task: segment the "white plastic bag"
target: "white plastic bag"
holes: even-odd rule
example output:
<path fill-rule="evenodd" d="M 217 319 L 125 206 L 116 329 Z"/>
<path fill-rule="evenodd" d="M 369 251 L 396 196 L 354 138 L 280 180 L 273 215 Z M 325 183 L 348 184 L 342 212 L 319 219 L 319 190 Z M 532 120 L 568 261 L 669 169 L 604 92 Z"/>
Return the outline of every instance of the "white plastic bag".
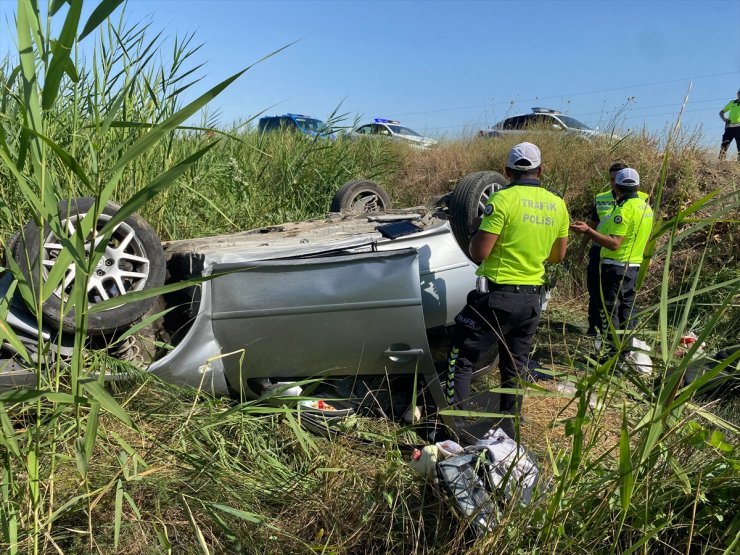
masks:
<path fill-rule="evenodd" d="M 653 364 L 652 360 L 648 354 L 651 350 L 650 346 L 645 342 L 637 338 L 633 337 L 630 341 L 630 351 L 625 356 L 625 360 L 631 364 L 640 372 L 644 374 L 649 374 L 653 372 Z"/>

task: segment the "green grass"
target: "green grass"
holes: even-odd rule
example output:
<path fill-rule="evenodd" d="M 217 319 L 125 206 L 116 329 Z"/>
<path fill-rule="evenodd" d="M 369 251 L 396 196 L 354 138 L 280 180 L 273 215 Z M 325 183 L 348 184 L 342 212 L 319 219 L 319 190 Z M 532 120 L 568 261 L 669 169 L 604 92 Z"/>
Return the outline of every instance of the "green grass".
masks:
<path fill-rule="evenodd" d="M 584 217 L 611 161 L 622 158 L 638 169 L 659 215 L 651 248 L 652 262 L 641 289 L 641 331 L 655 350 L 656 375 L 650 378 L 630 371 L 617 376 L 615 361 L 594 365 L 592 349 L 573 325 L 584 312 L 582 264 L 572 253 L 561 269 L 557 295 L 537 337 L 536 350 L 564 375 L 572 393 L 553 397 L 551 384 L 539 384 L 528 391 L 522 435 L 549 479 L 539 502 L 528 507 L 501 506 L 500 527 L 477 538 L 440 492 L 417 477 L 405 463 L 398 444 L 409 436 L 394 424 L 357 418 L 344 436 L 328 439 L 310 435 L 298 425 L 296 412 L 284 407 L 215 398 L 198 391 L 173 387 L 131 368 L 132 379 L 106 388 L 98 380 L 103 370 L 126 365 L 87 349 L 85 279 L 77 280 L 70 299 L 78 325 L 73 358 L 63 363 L 25 357 L 40 381 L 35 391 L 0 393 L 0 548 L 13 553 L 65 552 L 192 553 L 490 553 L 505 548 L 518 553 L 734 553 L 740 540 L 737 399 L 715 403 L 697 396 L 697 386 L 682 388 L 677 381 L 691 358 L 674 356 L 679 336 L 691 329 L 712 346 L 738 333 L 738 170 L 734 164 L 711 165 L 695 136 L 632 136 L 618 143 L 567 141 L 546 134 L 534 136 L 546 160 L 545 185 L 564 195 L 573 216 Z M 165 66 L 153 55 L 163 44 L 147 25 L 125 26 L 117 2 L 103 1 L 88 22 L 79 21 L 79 1 L 51 3 L 59 34 L 53 37 L 31 0 L 18 1 L 17 56 L 0 62 L 0 233 L 3 242 L 30 218 L 61 233 L 56 201 L 82 195 L 121 202 L 123 214 L 140 211 L 165 239 L 194 237 L 322 216 L 336 190 L 349 179 L 370 178 L 384 185 L 398 205 L 417 205 L 449 190 L 459 178 L 472 171 L 501 168 L 510 143 L 477 139 L 449 141 L 425 152 L 383 141 L 321 141 L 294 134 L 258 135 L 247 126 L 219 130 L 203 109 L 243 71 L 215 85 L 202 83 L 190 61 L 197 48 L 192 35 L 176 42 Z M 71 236 L 61 257 L 85 277 L 97 261 Z M 16 286 L 36 314 L 49 291 L 30 288 L 12 258 L 7 260 Z M 75 57 L 79 40 L 96 41 L 96 55 L 85 64 Z M 16 339 L 1 319 L 0 339 L 11 344 Z M 198 89 L 197 100 L 182 106 L 180 94 Z M 353 441 L 352 437 L 374 438 L 374 443 Z"/>

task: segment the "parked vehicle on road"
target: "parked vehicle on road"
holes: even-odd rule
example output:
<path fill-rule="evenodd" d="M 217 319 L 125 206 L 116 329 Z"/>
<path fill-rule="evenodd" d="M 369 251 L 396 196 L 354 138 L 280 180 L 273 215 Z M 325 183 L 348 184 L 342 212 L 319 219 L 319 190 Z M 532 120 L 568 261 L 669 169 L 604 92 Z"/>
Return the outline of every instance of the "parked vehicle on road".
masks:
<path fill-rule="evenodd" d="M 583 138 L 592 138 L 598 136 L 612 136 L 592 128 L 575 118 L 563 114 L 556 110 L 546 108 L 536 107 L 532 109 L 532 113 L 513 116 L 505 119 L 488 129 L 479 131 L 478 135 L 482 137 L 514 137 L 518 139 L 534 131 L 549 131 L 562 133 L 566 136 L 573 136 Z"/>
<path fill-rule="evenodd" d="M 323 121 L 306 115 L 289 113 L 283 115 L 265 116 L 260 118 L 258 124 L 258 132 L 288 131 L 293 131 L 302 133 L 312 137 L 330 138 L 334 138 L 334 134 L 331 128 Z"/>
<path fill-rule="evenodd" d="M 428 148 L 437 144 L 436 140 L 432 138 L 423 136 L 410 128 L 401 125 L 399 121 L 391 120 L 383 118 L 375 118 L 373 122 L 357 127 L 352 133 L 356 136 L 376 136 L 385 137 L 407 143 L 420 148 Z"/>

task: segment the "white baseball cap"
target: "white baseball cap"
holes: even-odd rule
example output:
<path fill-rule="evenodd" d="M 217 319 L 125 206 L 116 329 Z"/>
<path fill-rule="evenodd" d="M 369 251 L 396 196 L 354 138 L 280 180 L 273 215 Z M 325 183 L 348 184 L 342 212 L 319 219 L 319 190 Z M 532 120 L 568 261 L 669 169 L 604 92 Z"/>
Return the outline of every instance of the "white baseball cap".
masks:
<path fill-rule="evenodd" d="M 507 168 L 523 171 L 533 170 L 539 167 L 541 163 L 541 153 L 539 148 L 533 144 L 528 142 L 524 142 L 514 146 L 509 153 L 507 163 Z"/>
<path fill-rule="evenodd" d="M 615 184 L 622 187 L 631 187 L 636 188 L 639 186 L 640 180 L 639 175 L 637 171 L 631 168 L 626 168 L 621 170 L 616 174 L 615 179 Z"/>

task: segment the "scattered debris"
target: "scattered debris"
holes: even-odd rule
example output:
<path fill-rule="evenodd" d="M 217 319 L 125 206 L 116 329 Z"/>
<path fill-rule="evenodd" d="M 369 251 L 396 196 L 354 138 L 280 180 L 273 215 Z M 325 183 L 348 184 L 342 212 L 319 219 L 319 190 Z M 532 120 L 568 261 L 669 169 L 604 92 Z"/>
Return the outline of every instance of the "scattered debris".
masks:
<path fill-rule="evenodd" d="M 499 428 L 488 432 L 476 443 L 464 448 L 453 441 L 439 442 L 414 451 L 409 464 L 424 478 L 440 485 L 450 496 L 464 516 L 471 519 L 473 527 L 481 534 L 496 527 L 498 507 L 496 500 L 510 502 L 515 500 L 523 504 L 530 503 L 539 480 L 539 468 L 525 448 L 518 444 Z"/>

